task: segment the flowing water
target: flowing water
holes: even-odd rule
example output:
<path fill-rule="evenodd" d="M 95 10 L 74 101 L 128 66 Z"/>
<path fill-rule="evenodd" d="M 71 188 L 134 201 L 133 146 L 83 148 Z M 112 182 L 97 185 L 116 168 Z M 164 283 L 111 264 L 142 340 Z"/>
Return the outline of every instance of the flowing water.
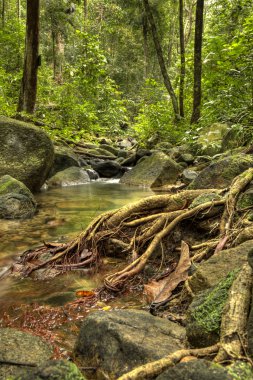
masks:
<path fill-rule="evenodd" d="M 35 246 L 41 245 L 43 241 L 66 241 L 77 235 L 94 217 L 107 210 L 115 209 L 153 194 L 149 189 L 129 187 L 118 183 L 102 182 L 92 182 L 84 185 L 59 188 L 43 192 L 36 196 L 38 204 L 38 213 L 33 219 L 22 221 L 11 221 L 1 220 L 0 225 L 0 270 L 9 265 L 25 250 Z M 0 286 L 0 309 L 3 310 L 3 306 L 20 303 L 27 303 L 36 302 L 43 305 L 61 305 L 75 298 L 75 292 L 80 289 L 91 290 L 100 285 L 105 272 L 112 269 L 116 269 L 121 263 L 117 260 L 108 259 L 100 272 L 85 276 L 82 271 L 71 272 L 48 281 L 36 281 L 29 279 L 21 279 L 7 278 L 2 280 Z"/>

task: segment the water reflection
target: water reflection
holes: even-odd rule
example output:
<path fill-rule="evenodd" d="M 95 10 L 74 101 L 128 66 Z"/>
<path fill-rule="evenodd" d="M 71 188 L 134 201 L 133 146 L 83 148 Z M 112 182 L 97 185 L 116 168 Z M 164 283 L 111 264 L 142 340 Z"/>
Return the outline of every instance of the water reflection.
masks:
<path fill-rule="evenodd" d="M 57 240 L 61 241 L 70 239 L 87 226 L 92 219 L 102 212 L 120 207 L 128 203 L 133 202 L 153 194 L 149 189 L 130 187 L 118 183 L 98 182 L 92 182 L 85 185 L 61 188 L 40 193 L 36 197 L 39 206 L 37 215 L 33 219 L 24 221 L 9 221 L 1 220 L 0 225 L 0 268 L 10 264 L 21 252 L 34 246 L 39 245 L 44 241 L 48 241 Z M 6 279 L 1 282 L 0 300 L 5 302 L 26 302 L 37 301 L 43 303 L 55 305 L 60 303 L 62 304 L 73 299 L 76 290 L 84 287 L 88 290 L 100 285 L 102 274 L 84 276 L 81 272 L 73 272 L 61 277 L 47 282 L 33 281 L 29 279 L 20 280 L 10 279 Z"/>

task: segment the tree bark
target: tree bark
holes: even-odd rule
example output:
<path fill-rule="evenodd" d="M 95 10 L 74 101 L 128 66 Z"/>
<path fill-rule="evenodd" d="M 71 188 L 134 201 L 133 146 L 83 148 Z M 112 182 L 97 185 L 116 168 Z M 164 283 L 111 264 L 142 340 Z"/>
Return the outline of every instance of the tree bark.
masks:
<path fill-rule="evenodd" d="M 19 112 L 24 111 L 28 113 L 33 113 L 35 108 L 37 89 L 37 78 L 38 62 L 39 40 L 39 16 L 40 0 L 27 0 L 27 10 L 26 33 L 26 42 L 24 64 L 23 75 L 19 100 L 17 111 Z"/>
<path fill-rule="evenodd" d="M 147 78 L 148 74 L 148 21 L 146 13 L 144 12 L 142 19 L 143 40 L 144 58 L 144 78 Z"/>
<path fill-rule="evenodd" d="M 180 71 L 180 75 L 179 96 L 179 103 L 180 115 L 183 119 L 184 115 L 184 97 L 185 77 L 185 73 L 186 75 L 185 68 L 185 48 L 184 27 L 184 22 L 183 18 L 184 8 L 184 2 L 183 0 L 179 0 L 179 24 L 180 44 L 180 58 L 181 62 Z"/>
<path fill-rule="evenodd" d="M 17 0 L 17 16 L 19 21 L 20 21 L 21 15 L 21 0 Z"/>
<path fill-rule="evenodd" d="M 2 0 L 2 8 L 1 12 L 2 26 L 4 29 L 5 23 L 5 0 Z"/>
<path fill-rule="evenodd" d="M 64 53 L 64 39 L 61 32 L 59 30 L 55 31 L 52 31 L 53 47 L 53 61 L 54 79 L 58 84 L 62 84 L 63 82 L 63 73 Z"/>
<path fill-rule="evenodd" d="M 86 26 L 88 18 L 88 0 L 84 0 L 83 6 L 84 8 L 83 7 L 84 11 L 84 25 L 86 29 Z"/>
<path fill-rule="evenodd" d="M 191 120 L 191 124 L 197 123 L 200 117 L 201 97 L 201 88 L 202 66 L 202 51 L 203 29 L 203 24 L 204 4 L 204 0 L 197 0 L 196 8 L 195 31 L 194 59 L 194 78 L 193 101 L 193 108 Z"/>
<path fill-rule="evenodd" d="M 163 78 L 165 86 L 171 98 L 172 103 L 175 116 L 176 120 L 180 119 L 178 103 L 176 95 L 173 88 L 167 71 L 163 54 L 156 26 L 152 12 L 148 0 L 143 0 L 144 8 L 147 15 L 148 20 L 150 24 L 151 29 L 154 43 L 160 68 Z"/>

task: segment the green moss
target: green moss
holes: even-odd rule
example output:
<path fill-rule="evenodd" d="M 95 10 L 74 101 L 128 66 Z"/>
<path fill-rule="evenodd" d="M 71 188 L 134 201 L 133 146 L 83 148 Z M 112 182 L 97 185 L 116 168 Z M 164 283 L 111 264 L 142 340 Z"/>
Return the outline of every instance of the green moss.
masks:
<path fill-rule="evenodd" d="M 242 194 L 241 195 L 237 203 L 237 209 L 241 210 L 247 208 L 253 207 L 253 189 L 250 189 L 250 190 Z"/>
<path fill-rule="evenodd" d="M 227 367 L 227 370 L 230 375 L 231 375 L 233 380 L 252 380 L 253 378 L 253 371 L 252 367 L 249 363 L 241 362 L 236 362 L 231 365 L 232 366 Z"/>
<path fill-rule="evenodd" d="M 240 270 L 234 270 L 227 275 L 226 278 L 219 282 L 217 286 L 210 292 L 203 303 L 194 310 L 192 316 L 199 326 L 203 327 L 204 330 L 210 332 L 219 332 L 220 324 L 221 322 L 222 312 L 228 297 L 229 290 L 239 271 Z"/>

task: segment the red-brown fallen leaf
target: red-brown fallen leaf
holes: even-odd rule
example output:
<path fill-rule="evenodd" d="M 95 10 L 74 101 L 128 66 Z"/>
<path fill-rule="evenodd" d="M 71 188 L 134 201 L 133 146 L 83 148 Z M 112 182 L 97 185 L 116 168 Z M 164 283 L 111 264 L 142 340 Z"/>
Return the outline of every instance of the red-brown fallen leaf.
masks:
<path fill-rule="evenodd" d="M 76 297 L 80 298 L 83 297 L 91 297 L 95 296 L 95 292 L 91 291 L 83 290 L 78 290 L 80 291 L 76 291 Z"/>
<path fill-rule="evenodd" d="M 171 296 L 172 292 L 181 282 L 185 281 L 188 277 L 188 269 L 190 268 L 191 264 L 190 258 L 189 247 L 183 240 L 181 243 L 181 255 L 177 266 L 174 272 L 171 273 L 166 277 L 159 281 L 152 280 L 150 283 L 144 286 L 144 293 L 146 294 L 148 302 L 160 303 L 167 300 Z"/>

